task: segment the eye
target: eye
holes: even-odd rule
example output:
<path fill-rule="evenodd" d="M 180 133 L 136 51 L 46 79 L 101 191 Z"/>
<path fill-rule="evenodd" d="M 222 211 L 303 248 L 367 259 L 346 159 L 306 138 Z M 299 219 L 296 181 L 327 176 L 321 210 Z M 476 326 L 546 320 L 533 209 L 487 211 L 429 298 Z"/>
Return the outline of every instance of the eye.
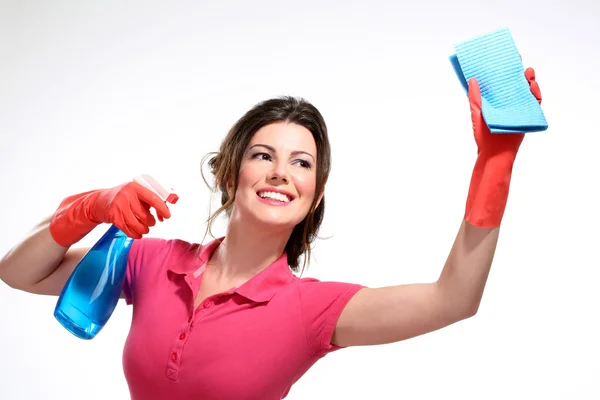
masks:
<path fill-rule="evenodd" d="M 272 159 L 272 158 L 269 154 L 261 152 L 257 153 L 256 153 L 251 157 L 253 158 L 267 161 L 271 161 Z"/>
<path fill-rule="evenodd" d="M 308 161 L 304 160 L 299 159 L 301 160 L 297 160 L 298 165 L 299 165 L 303 168 L 310 169 L 312 168 L 312 164 Z"/>

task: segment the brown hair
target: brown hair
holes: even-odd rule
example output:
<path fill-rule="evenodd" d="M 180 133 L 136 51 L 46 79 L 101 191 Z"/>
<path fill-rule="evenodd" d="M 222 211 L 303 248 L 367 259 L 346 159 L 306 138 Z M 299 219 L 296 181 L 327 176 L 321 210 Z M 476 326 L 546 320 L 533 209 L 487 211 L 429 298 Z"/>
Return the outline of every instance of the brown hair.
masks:
<path fill-rule="evenodd" d="M 290 267 L 294 272 L 298 272 L 301 255 L 305 256 L 302 269 L 310 263 L 311 245 L 317 236 L 324 215 L 325 205 L 324 195 L 317 207 L 319 196 L 323 191 L 330 172 L 331 164 L 331 153 L 326 124 L 320 112 L 310 103 L 304 99 L 287 96 L 267 100 L 257 104 L 243 115 L 232 127 L 222 142 L 219 151 L 215 153 L 209 153 L 204 159 L 211 157 L 208 164 L 215 179 L 214 190 L 221 190 L 221 207 L 208 218 L 208 232 L 217 216 L 224 211 L 230 216 L 238 183 L 238 177 L 243 155 L 254 134 L 263 127 L 269 124 L 279 122 L 295 123 L 308 129 L 312 134 L 315 141 L 317 150 L 316 193 L 309 212 L 302 222 L 296 225 L 286 245 L 285 249 Z"/>

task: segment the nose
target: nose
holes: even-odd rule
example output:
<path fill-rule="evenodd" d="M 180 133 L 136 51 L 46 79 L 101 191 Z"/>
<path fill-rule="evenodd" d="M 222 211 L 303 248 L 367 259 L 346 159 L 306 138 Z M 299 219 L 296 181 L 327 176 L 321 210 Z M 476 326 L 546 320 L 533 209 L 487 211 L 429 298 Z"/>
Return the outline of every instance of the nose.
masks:
<path fill-rule="evenodd" d="M 280 182 L 287 183 L 289 180 L 287 166 L 285 162 L 280 161 L 272 163 L 272 169 L 269 174 L 269 181 L 276 182 Z"/>

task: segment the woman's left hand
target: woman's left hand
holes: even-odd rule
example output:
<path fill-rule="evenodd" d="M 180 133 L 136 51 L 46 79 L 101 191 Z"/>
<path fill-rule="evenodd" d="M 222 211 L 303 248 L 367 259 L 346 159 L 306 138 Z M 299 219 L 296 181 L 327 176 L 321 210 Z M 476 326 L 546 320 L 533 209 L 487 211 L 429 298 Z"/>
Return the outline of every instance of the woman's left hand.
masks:
<path fill-rule="evenodd" d="M 468 83 L 468 93 L 473 131 L 478 151 L 478 156 L 474 167 L 467 198 L 465 213 L 465 219 L 473 225 L 481 227 L 496 227 L 500 225 L 506 206 L 513 164 L 525 135 L 524 133 L 492 133 L 486 123 L 482 114 L 482 102 L 479 84 L 475 78 L 471 78 Z M 525 72 L 525 77 L 529 83 L 531 92 L 541 105 L 542 101 L 540 87 L 535 79 L 535 71 L 529 67 Z"/>

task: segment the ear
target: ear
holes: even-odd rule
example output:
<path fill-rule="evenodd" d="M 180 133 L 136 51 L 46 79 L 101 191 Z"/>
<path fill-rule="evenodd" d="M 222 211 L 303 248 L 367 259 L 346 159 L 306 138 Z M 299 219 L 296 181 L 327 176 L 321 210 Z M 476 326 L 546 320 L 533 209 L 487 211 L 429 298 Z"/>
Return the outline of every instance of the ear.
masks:
<path fill-rule="evenodd" d="M 318 197 L 318 199 L 315 205 L 315 210 L 319 206 L 324 196 L 324 190 Z"/>
<path fill-rule="evenodd" d="M 232 180 L 230 176 L 227 176 L 225 179 L 225 185 L 227 192 L 231 198 L 233 195 L 233 184 Z"/>

